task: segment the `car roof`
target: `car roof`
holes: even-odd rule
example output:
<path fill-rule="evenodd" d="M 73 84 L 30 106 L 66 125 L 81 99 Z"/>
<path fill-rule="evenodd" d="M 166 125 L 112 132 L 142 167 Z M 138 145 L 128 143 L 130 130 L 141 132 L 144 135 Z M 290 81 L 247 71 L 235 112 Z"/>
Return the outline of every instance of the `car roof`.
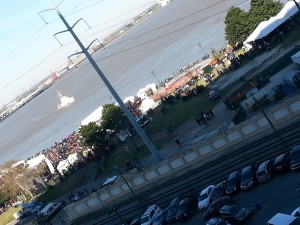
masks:
<path fill-rule="evenodd" d="M 229 174 L 231 175 L 228 176 L 228 180 L 236 177 L 239 173 L 239 171 L 235 171 Z"/>
<path fill-rule="evenodd" d="M 221 207 L 220 212 L 223 211 L 223 212 L 228 211 L 229 211 L 233 208 L 237 207 L 237 205 L 232 205 L 228 204 L 230 205 L 225 205 Z"/>
<path fill-rule="evenodd" d="M 158 208 L 158 206 L 156 205 L 151 205 L 151 207 L 150 205 L 144 213 L 142 217 L 146 216 L 147 215 L 156 207 Z"/>
<path fill-rule="evenodd" d="M 279 162 L 283 160 L 288 154 L 287 152 L 285 153 L 284 153 L 276 157 L 275 162 Z"/>
<path fill-rule="evenodd" d="M 201 191 L 200 195 L 206 193 L 207 193 L 208 189 L 215 187 L 213 186 L 215 185 L 210 185 L 208 186 L 204 189 Z"/>
<path fill-rule="evenodd" d="M 241 173 L 245 173 L 251 171 L 252 167 L 252 165 L 248 165 L 250 166 L 247 166 L 243 168 Z"/>

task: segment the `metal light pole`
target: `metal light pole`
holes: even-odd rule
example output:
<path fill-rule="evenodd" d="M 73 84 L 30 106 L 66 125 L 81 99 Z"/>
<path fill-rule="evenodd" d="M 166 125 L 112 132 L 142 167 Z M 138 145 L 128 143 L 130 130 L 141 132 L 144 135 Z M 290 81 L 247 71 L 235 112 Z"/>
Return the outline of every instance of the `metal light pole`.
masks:
<path fill-rule="evenodd" d="M 114 166 L 114 168 L 118 173 L 126 184 L 130 190 L 132 194 L 137 201 L 140 206 L 145 210 L 146 210 L 146 207 L 141 203 L 139 201 L 137 197 L 137 196 L 134 191 L 125 178 L 120 170 L 119 166 L 115 165 L 117 166 Z"/>
<path fill-rule="evenodd" d="M 260 101 L 259 103 L 253 95 L 252 97 L 256 104 L 257 103 L 259 105 L 259 109 L 260 109 L 263 115 L 266 119 L 274 131 L 274 133 L 278 138 L 283 146 L 288 152 L 289 150 L 289 149 L 287 145 L 285 143 L 281 136 L 278 132 L 276 128 L 275 128 L 273 124 L 267 115 L 260 103 Z"/>
<path fill-rule="evenodd" d="M 158 80 L 159 85 L 161 85 L 161 82 L 160 81 L 155 74 L 154 71 L 151 71 L 151 75 L 152 74 L 155 79 L 156 77 L 157 82 Z"/>
<path fill-rule="evenodd" d="M 205 57 L 207 55 L 202 46 L 201 43 L 198 43 L 198 45 L 201 49 L 203 52 Z"/>
<path fill-rule="evenodd" d="M 300 10 L 300 6 L 298 2 L 295 1 L 297 0 L 293 0 L 293 1 L 298 9 L 299 12 Z"/>
<path fill-rule="evenodd" d="M 48 0 L 64 24 L 67 28 L 67 31 L 69 31 L 91 64 L 95 70 L 115 99 L 137 132 L 152 154 L 157 160 L 162 160 L 162 158 L 158 151 L 154 145 L 133 117 L 122 100 L 112 86 L 98 66 L 87 50 L 77 36 L 70 25 L 68 23 L 60 12 L 57 7 L 53 2 L 52 0 Z"/>

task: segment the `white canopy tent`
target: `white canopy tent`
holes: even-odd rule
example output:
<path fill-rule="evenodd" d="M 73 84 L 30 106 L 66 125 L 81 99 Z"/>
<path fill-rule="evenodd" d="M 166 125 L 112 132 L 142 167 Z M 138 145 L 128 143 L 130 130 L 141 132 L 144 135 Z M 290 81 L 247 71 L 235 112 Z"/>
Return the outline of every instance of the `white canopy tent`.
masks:
<path fill-rule="evenodd" d="M 70 164 L 73 165 L 76 163 L 78 163 L 81 159 L 81 155 L 78 153 L 72 153 L 74 154 L 70 154 L 67 159 Z"/>
<path fill-rule="evenodd" d="M 81 125 L 87 125 L 91 122 L 95 122 L 100 121 L 100 120 L 102 116 L 102 114 L 103 106 L 101 106 L 99 107 L 88 116 L 81 122 Z"/>
<path fill-rule="evenodd" d="M 249 43 L 261 39 L 265 37 L 282 24 L 292 16 L 296 14 L 298 12 L 298 8 L 297 7 L 293 1 L 288 1 L 282 9 L 275 17 L 271 17 L 268 21 L 264 21 L 260 23 L 248 38 L 244 41 L 244 45 L 249 48 L 250 47 Z M 300 0 L 295 0 L 299 3 L 300 3 Z"/>
<path fill-rule="evenodd" d="M 71 166 L 71 165 L 68 160 L 63 160 L 61 161 L 60 161 L 57 167 L 58 172 L 62 175 L 64 175 L 64 172 L 67 172 Z"/>
<path fill-rule="evenodd" d="M 44 161 L 47 165 L 51 173 L 54 174 L 55 172 L 54 166 L 52 165 L 51 161 L 47 158 L 46 158 L 44 154 L 41 154 L 31 159 L 26 161 L 27 165 L 28 163 L 28 168 L 34 168 L 40 164 Z"/>

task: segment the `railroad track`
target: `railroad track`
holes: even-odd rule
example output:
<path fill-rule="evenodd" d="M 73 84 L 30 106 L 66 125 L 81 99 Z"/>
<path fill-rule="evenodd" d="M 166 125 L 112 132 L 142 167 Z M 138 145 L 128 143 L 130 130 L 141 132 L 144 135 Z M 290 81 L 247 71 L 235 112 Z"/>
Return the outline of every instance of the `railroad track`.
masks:
<path fill-rule="evenodd" d="M 272 134 L 238 149 L 224 150 L 218 153 L 216 160 L 204 159 L 209 161 L 205 165 L 201 166 L 196 165 L 186 169 L 186 172 L 176 175 L 166 183 L 158 185 L 138 195 L 136 199 L 132 199 L 118 203 L 114 207 L 118 210 L 112 213 L 108 207 L 97 212 L 91 213 L 83 217 L 76 220 L 72 224 L 116 225 L 122 224 L 121 220 L 125 221 L 126 219 L 140 217 L 144 210 L 141 204 L 147 206 L 152 204 L 156 204 L 163 208 L 167 206 L 173 198 L 179 195 L 191 195 L 198 196 L 200 190 L 211 184 L 215 184 L 223 180 L 226 180 L 230 172 L 241 169 L 245 166 L 254 162 L 259 163 L 274 157 L 279 154 L 287 151 L 277 137 L 273 134 Z M 287 146 L 292 146 L 299 143 L 300 123 L 296 123 L 283 129 L 279 132 L 282 138 L 285 142 Z"/>

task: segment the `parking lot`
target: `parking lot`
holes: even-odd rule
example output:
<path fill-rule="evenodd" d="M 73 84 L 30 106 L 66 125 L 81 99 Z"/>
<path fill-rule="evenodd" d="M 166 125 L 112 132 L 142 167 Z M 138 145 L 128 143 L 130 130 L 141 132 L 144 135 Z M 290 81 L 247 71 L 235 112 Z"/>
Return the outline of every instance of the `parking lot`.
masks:
<path fill-rule="evenodd" d="M 262 225 L 267 224 L 267 221 L 274 215 L 279 212 L 289 214 L 296 208 L 300 205 L 300 192 L 297 192 L 297 190 L 300 186 L 299 172 L 288 172 L 285 174 L 276 176 L 270 181 L 264 184 L 260 184 L 252 190 L 245 192 L 241 192 L 233 197 L 235 204 L 236 204 L 242 207 L 245 207 L 251 210 L 252 216 L 248 222 L 245 223 L 248 225 Z M 191 225 L 205 225 L 205 222 L 202 217 L 203 213 L 202 211 L 197 210 L 197 213 L 188 221 L 184 224 Z M 256 209 L 254 205 L 258 204 L 262 207 L 260 209 Z"/>

